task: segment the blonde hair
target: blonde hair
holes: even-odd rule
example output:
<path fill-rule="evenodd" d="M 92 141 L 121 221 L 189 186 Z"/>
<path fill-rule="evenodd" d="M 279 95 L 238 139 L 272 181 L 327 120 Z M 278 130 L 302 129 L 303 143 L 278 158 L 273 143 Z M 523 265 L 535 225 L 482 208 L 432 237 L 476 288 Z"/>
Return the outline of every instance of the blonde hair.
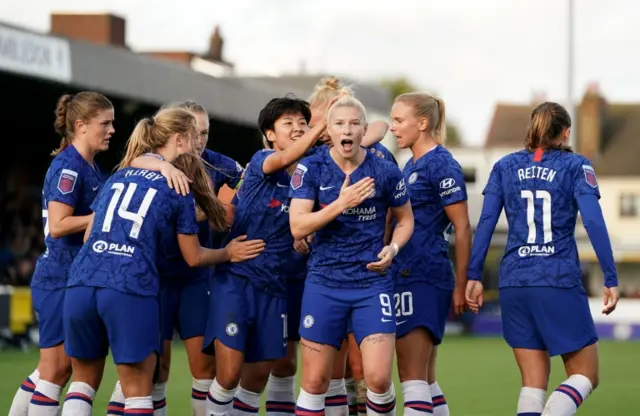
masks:
<path fill-rule="evenodd" d="M 307 101 L 308 101 L 310 106 L 313 107 L 324 104 L 328 104 L 331 100 L 341 95 L 350 96 L 354 96 L 352 89 L 349 87 L 344 85 L 341 80 L 333 76 L 332 76 L 321 79 L 316 85 L 313 92 Z"/>
<path fill-rule="evenodd" d="M 446 140 L 446 111 L 444 101 L 440 98 L 425 92 L 412 92 L 399 95 L 394 102 L 402 102 L 413 107 L 415 117 L 420 118 L 427 118 L 429 131 L 434 140 L 440 145 L 444 145 Z"/>
<path fill-rule="evenodd" d="M 335 108 L 346 107 L 358 109 L 361 115 L 361 120 L 363 124 L 367 124 L 367 117 L 366 110 L 363 104 L 359 100 L 352 96 L 344 96 L 337 100 L 330 108 L 327 115 L 327 120 L 331 120 L 332 114 Z"/>
<path fill-rule="evenodd" d="M 165 104 L 167 105 L 163 105 L 161 109 L 178 108 L 186 110 L 192 113 L 199 114 L 203 114 L 208 117 L 208 112 L 204 106 L 194 101 L 188 100 L 187 101 Z"/>
<path fill-rule="evenodd" d="M 86 123 L 97 116 L 102 111 L 113 109 L 113 105 L 104 95 L 91 91 L 86 91 L 73 95 L 65 94 L 59 98 L 55 112 L 56 118 L 54 124 L 55 131 L 61 136 L 60 146 L 50 154 L 54 157 L 70 145 L 75 134 L 75 124 L 76 120 L 81 120 Z"/>
<path fill-rule="evenodd" d="M 134 159 L 146 153 L 155 153 L 158 148 L 165 146 L 171 137 L 176 134 L 181 134 L 186 140 L 193 140 L 197 133 L 195 117 L 188 110 L 172 107 L 168 108 L 160 109 L 154 116 L 145 118 L 138 122 L 127 142 L 126 147 L 125 154 L 117 169 L 129 167 Z"/>

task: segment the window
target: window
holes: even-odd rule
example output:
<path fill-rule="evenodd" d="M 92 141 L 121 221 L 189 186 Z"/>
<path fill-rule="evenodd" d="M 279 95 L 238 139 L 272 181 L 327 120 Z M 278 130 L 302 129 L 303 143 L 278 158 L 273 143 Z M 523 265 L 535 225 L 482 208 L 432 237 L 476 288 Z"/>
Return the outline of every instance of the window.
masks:
<path fill-rule="evenodd" d="M 620 205 L 619 209 L 620 217 L 625 218 L 634 218 L 640 216 L 640 195 L 633 193 L 622 193 L 620 196 Z"/>
<path fill-rule="evenodd" d="M 465 183 L 470 184 L 474 184 L 476 181 L 476 168 L 474 167 L 462 167 Z"/>

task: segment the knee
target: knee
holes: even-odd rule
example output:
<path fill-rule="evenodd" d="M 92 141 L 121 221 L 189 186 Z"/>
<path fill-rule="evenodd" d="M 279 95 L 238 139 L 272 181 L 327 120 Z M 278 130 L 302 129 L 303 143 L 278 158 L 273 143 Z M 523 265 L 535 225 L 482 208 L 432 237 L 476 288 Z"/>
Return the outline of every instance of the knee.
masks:
<path fill-rule="evenodd" d="M 53 357 L 41 361 L 39 366 L 40 379 L 45 380 L 60 386 L 63 386 L 67 384 L 72 374 L 72 369 L 70 359 L 65 355 L 61 355 L 59 356 Z"/>
<path fill-rule="evenodd" d="M 375 370 L 369 374 L 365 374 L 365 379 L 368 389 L 377 394 L 382 394 L 387 392 L 391 387 L 391 376 L 388 372 L 381 370 Z"/>
<path fill-rule="evenodd" d="M 330 377 L 326 375 L 320 374 L 308 374 L 308 373 L 303 376 L 302 385 L 301 387 L 308 393 L 313 394 L 323 394 L 327 392 L 330 381 Z"/>

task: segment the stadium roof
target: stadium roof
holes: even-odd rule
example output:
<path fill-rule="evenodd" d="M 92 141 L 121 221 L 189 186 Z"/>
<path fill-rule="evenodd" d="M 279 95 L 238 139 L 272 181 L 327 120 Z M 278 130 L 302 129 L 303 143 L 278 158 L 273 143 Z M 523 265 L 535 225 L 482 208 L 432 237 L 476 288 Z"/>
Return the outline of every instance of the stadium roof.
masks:
<path fill-rule="evenodd" d="M 185 65 L 133 52 L 125 48 L 89 43 L 84 41 L 38 33 L 0 22 L 0 70 L 50 80 L 84 89 L 96 89 L 106 94 L 159 105 L 176 100 L 191 99 L 203 104 L 213 117 L 250 125 L 255 124 L 259 111 L 271 98 L 289 93 L 305 98 L 311 93 L 314 82 L 320 78 L 314 78 L 306 84 L 296 83 L 294 77 L 275 78 L 265 77 L 256 78 L 228 77 L 217 78 L 197 72 Z M 366 107 L 387 113 L 388 109 L 383 106 L 390 101 L 371 87 L 362 87 L 358 93 Z"/>

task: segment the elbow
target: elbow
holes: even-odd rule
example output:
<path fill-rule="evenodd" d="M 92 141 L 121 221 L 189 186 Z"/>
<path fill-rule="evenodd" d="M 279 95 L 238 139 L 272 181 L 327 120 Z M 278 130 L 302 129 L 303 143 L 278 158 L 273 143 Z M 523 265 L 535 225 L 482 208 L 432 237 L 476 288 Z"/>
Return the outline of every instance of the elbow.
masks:
<path fill-rule="evenodd" d="M 63 235 L 61 230 L 58 225 L 59 224 L 55 224 L 49 223 L 49 235 L 53 238 L 57 239 L 62 237 L 65 235 Z"/>
<path fill-rule="evenodd" d="M 307 233 L 299 223 L 295 221 L 291 221 L 290 224 L 291 232 L 293 236 L 294 240 L 301 240 L 305 238 L 309 233 Z"/>
<path fill-rule="evenodd" d="M 184 257 L 185 262 L 190 266 L 188 267 L 197 267 L 200 265 L 199 256 L 195 255 L 192 255 Z"/>

